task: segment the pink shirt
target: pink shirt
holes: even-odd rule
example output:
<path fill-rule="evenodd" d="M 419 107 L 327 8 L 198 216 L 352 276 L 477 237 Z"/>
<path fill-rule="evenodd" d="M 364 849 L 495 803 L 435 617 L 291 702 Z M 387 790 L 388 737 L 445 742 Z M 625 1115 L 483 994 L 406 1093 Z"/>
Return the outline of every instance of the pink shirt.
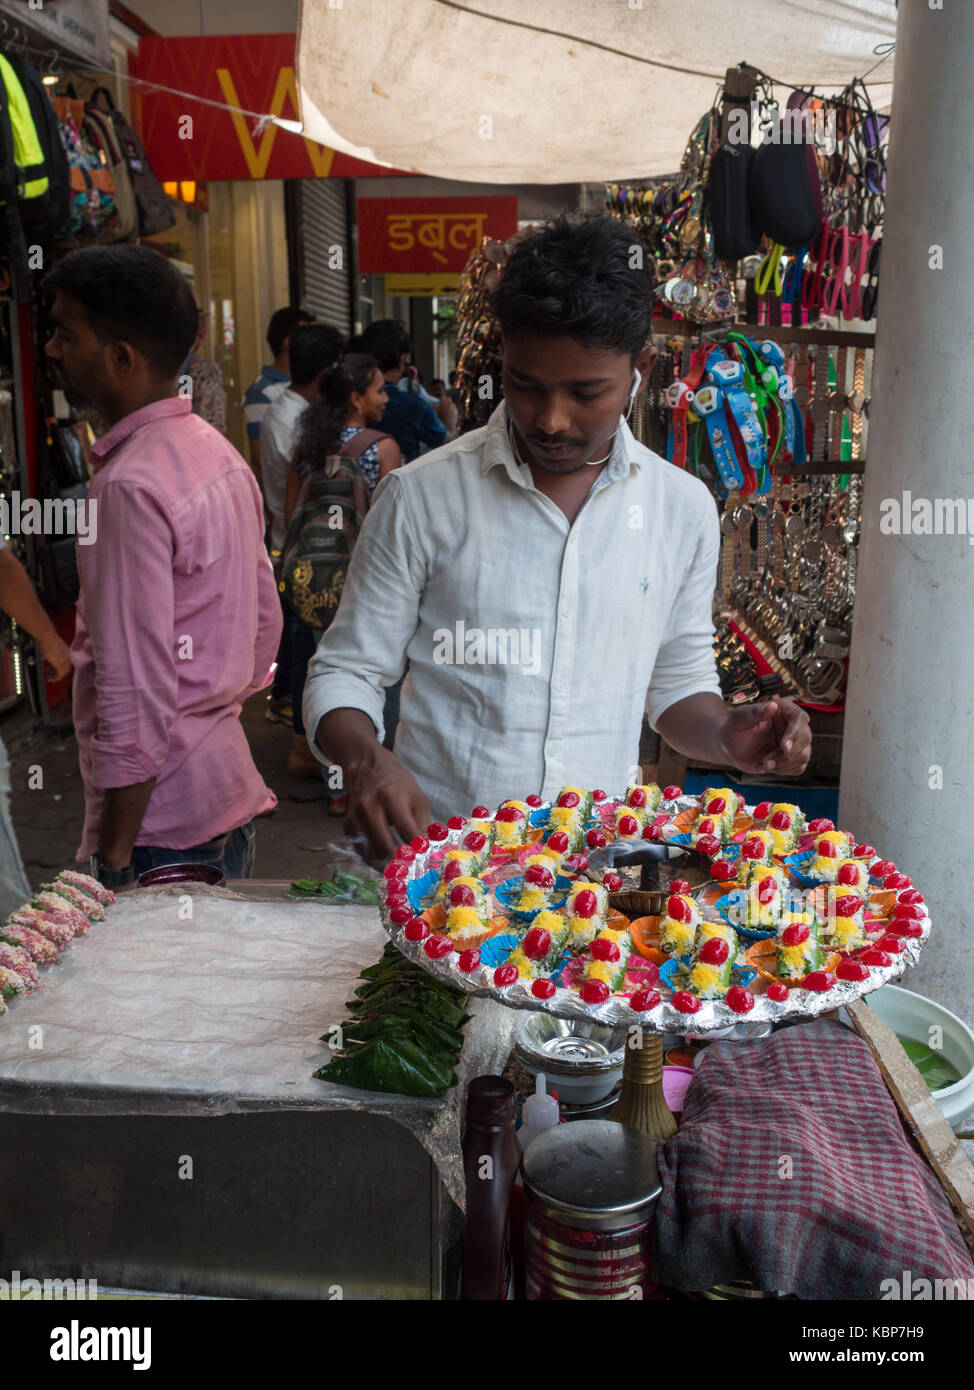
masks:
<path fill-rule="evenodd" d="M 281 632 L 282 616 L 273 573 L 263 542 L 263 508 L 256 480 L 236 450 L 193 412 L 187 398 L 168 398 L 131 413 L 112 427 L 93 447 L 89 499 L 97 517 L 96 542 L 76 547 L 81 585 L 72 655 L 75 668 L 73 702 L 81 772 L 86 789 L 86 817 L 79 859 L 97 850 L 105 789 L 157 779 L 136 844 L 183 850 L 239 827 L 277 803 L 255 767 L 239 717 L 242 700 L 268 683 Z"/>

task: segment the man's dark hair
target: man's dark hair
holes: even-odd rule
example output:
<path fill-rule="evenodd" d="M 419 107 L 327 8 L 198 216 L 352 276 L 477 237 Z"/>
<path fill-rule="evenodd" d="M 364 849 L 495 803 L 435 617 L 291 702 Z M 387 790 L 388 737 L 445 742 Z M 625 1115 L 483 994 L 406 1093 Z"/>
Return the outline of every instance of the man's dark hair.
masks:
<path fill-rule="evenodd" d="M 358 350 L 375 358 L 382 372 L 398 367 L 402 354 L 410 352 L 411 346 L 409 333 L 400 322 L 390 319 L 382 319 L 370 323 L 356 340 L 356 346 Z"/>
<path fill-rule="evenodd" d="M 325 370 L 333 367 L 341 356 L 345 346 L 344 336 L 338 329 L 326 323 L 315 323 L 298 325 L 291 334 L 289 350 L 291 381 L 294 386 L 307 387 Z"/>
<path fill-rule="evenodd" d="M 639 269 L 630 266 L 633 247 L 643 248 L 629 225 L 608 216 L 573 218 L 562 215 L 519 243 L 513 250 L 490 302 L 505 337 L 531 333 L 547 337 L 569 336 L 590 347 L 626 351 L 634 358 L 652 336 L 653 283 L 640 254 L 637 258 Z"/>
<path fill-rule="evenodd" d="M 141 353 L 155 376 L 174 377 L 191 348 L 199 328 L 199 311 L 188 281 L 173 263 L 152 248 L 129 245 L 87 248 L 71 252 L 58 262 L 44 279 L 44 289 L 52 298 L 60 293 L 76 299 L 100 342 L 125 341 Z"/>
<path fill-rule="evenodd" d="M 311 312 L 299 306 L 286 306 L 275 311 L 269 322 L 266 336 L 266 340 L 274 358 L 279 356 L 286 341 L 296 327 L 300 324 L 313 322 L 315 317 Z"/>

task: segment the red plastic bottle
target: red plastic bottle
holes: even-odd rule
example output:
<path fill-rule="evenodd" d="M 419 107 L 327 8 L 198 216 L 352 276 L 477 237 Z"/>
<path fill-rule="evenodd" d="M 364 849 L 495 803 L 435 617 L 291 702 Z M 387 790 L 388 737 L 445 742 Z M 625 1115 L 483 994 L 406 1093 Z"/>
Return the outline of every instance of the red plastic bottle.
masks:
<path fill-rule="evenodd" d="M 466 1125 L 463 1142 L 463 1154 L 466 1191 L 466 1222 L 463 1240 L 461 1297 L 466 1300 L 501 1300 L 513 1298 L 514 1288 L 510 1236 L 510 1207 L 512 1188 L 519 1161 L 519 1151 L 515 1135 L 515 1101 L 513 1084 L 501 1076 L 475 1077 L 468 1086 Z"/>

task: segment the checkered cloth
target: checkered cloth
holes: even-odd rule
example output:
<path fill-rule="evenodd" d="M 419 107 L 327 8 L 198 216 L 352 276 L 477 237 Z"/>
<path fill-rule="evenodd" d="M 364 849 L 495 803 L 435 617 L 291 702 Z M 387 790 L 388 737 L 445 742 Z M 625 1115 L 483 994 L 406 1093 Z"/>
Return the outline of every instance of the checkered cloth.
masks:
<path fill-rule="evenodd" d="M 890 1291 L 883 1280 L 930 1279 L 974 1279 L 974 1268 L 949 1205 L 934 1174 L 911 1145 L 870 1050 L 851 1030 L 834 1021 L 818 1020 L 787 1028 L 759 1041 L 712 1044 L 689 1089 L 679 1134 L 658 1149 L 662 1190 L 656 1217 L 656 1274 L 662 1284 L 692 1292 L 739 1279 L 806 1299 L 873 1300 Z"/>

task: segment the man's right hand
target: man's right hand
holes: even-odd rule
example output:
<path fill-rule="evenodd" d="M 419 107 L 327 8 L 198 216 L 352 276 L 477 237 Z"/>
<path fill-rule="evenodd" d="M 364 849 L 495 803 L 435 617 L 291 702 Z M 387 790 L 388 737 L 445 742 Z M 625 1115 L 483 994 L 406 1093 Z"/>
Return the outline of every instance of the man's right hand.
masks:
<path fill-rule="evenodd" d="M 431 817 L 431 809 L 426 797 L 415 780 L 396 758 L 378 742 L 371 720 L 360 709 L 340 708 L 332 711 L 320 721 L 316 734 L 317 743 L 326 757 L 343 769 L 345 787 L 349 795 L 349 809 L 345 823 L 347 834 L 366 836 L 371 854 L 380 859 L 392 858 L 399 844 L 424 834 Z"/>
<path fill-rule="evenodd" d="M 366 835 L 373 855 L 381 859 L 391 859 L 399 845 L 418 835 L 424 835 L 431 818 L 431 809 L 426 797 L 415 780 L 391 752 L 376 744 L 376 752 L 366 765 L 358 767 L 352 777 L 346 781 L 349 798 L 349 809 L 345 822 L 346 833 Z"/>

